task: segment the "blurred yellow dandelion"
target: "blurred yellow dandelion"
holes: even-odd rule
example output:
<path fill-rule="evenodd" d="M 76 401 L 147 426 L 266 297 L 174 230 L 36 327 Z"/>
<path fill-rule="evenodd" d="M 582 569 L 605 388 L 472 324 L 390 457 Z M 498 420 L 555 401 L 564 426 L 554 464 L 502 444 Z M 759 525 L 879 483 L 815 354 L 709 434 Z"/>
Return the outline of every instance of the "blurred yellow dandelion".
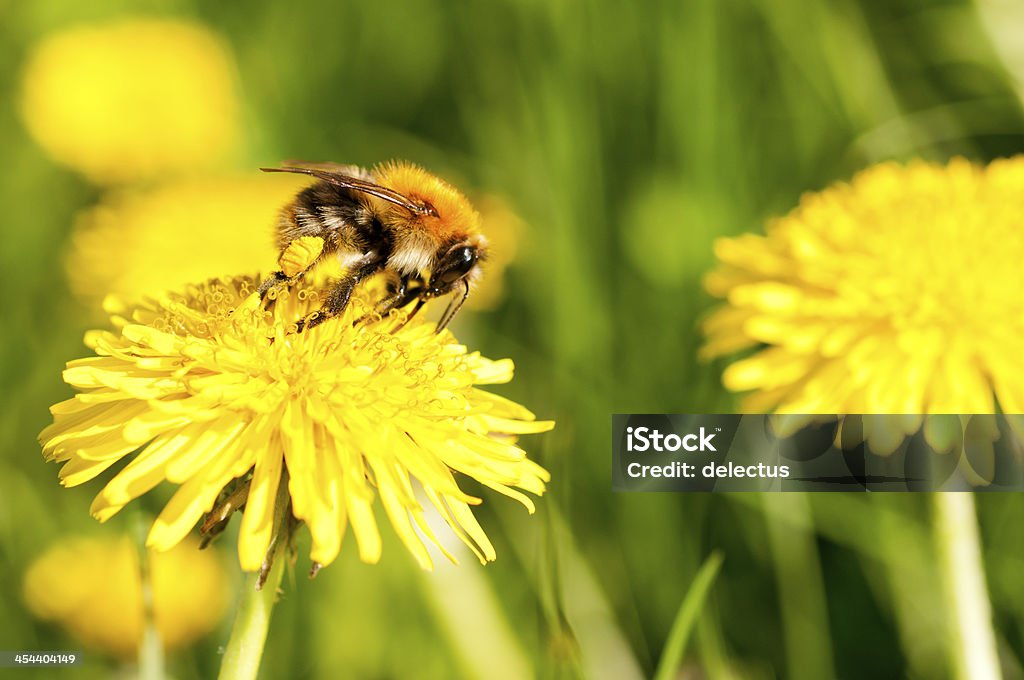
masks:
<path fill-rule="evenodd" d="M 72 291 L 91 302 L 111 293 L 127 298 L 152 295 L 214 277 L 221 271 L 255 271 L 275 266 L 279 252 L 274 245 L 273 227 L 280 209 L 307 182 L 295 175 L 255 173 L 251 175 L 206 177 L 177 181 L 150 190 L 124 190 L 107 196 L 100 204 L 78 215 L 65 261 Z"/>
<path fill-rule="evenodd" d="M 171 19 L 124 19 L 109 23 L 78 26 L 47 36 L 31 51 L 24 69 L 21 111 L 31 135 L 54 159 L 77 170 L 100 184 L 123 182 L 210 166 L 233 148 L 238 132 L 235 72 L 232 58 L 219 38 L 202 25 Z"/>
<path fill-rule="evenodd" d="M 118 332 L 92 332 L 86 339 L 98 356 L 70 362 L 63 378 L 81 393 L 51 408 L 56 421 L 40 435 L 46 457 L 64 463 L 59 476 L 67 487 L 84 483 L 132 453 L 131 461 L 97 495 L 91 510 L 100 521 L 111 517 L 132 500 L 165 480 L 180 486 L 151 528 L 147 544 L 164 551 L 181 541 L 235 478 L 249 484 L 239 540 L 239 560 L 246 571 L 259 569 L 272 543 L 278 483 L 285 478 L 293 516 L 307 523 L 312 537 L 311 560 L 324 566 L 336 558 L 346 526 L 351 525 L 362 560 L 375 563 L 381 555 L 381 540 L 374 515 L 374 488 L 397 535 L 425 569 L 433 564 L 421 536 L 447 553 L 429 528 L 416 488 L 482 561 L 495 559 L 495 551 L 469 508 L 481 501 L 458 488 L 455 473 L 465 475 L 534 509 L 531 499 L 516 489 L 542 494 L 549 474 L 515 445 L 516 435 L 548 431 L 554 423 L 536 420 L 526 408 L 476 387 L 510 381 L 514 369 L 511 360 L 491 361 L 457 343 L 449 332 L 434 334 L 434 325 L 418 316 L 399 330 L 402 314 L 352 324 L 371 307 L 365 292 L 358 292 L 343 317 L 297 334 L 294 321 L 319 308 L 327 288 L 308 283 L 278 297 L 270 312 L 263 310 L 252 292 L 261 279 L 240 277 L 214 281 L 143 303 L 114 319 Z"/>
<path fill-rule="evenodd" d="M 525 227 L 523 220 L 513 211 L 502 197 L 494 194 L 488 194 L 477 199 L 476 203 L 486 230 L 489 247 L 488 255 L 485 265 L 485 274 L 466 303 L 466 309 L 493 309 L 504 296 L 504 285 L 505 271 L 516 257 L 518 244 Z"/>
<path fill-rule="evenodd" d="M 70 537 L 61 540 L 33 561 L 26 571 L 23 583 L 24 599 L 37 618 L 57 623 L 85 645 L 128 658 L 135 657 L 143 632 L 143 603 L 138 554 L 130 537 Z M 165 647 L 172 648 L 183 646 L 210 632 L 219 625 L 227 606 L 227 579 L 216 553 L 197 550 L 196 540 L 187 540 L 171 551 L 160 553 L 150 552 L 150 574 L 155 622 Z"/>
<path fill-rule="evenodd" d="M 996 399 L 1004 412 L 1024 413 L 1024 373 L 1017 360 L 1024 349 L 1024 306 L 1019 295 L 1024 273 L 1024 156 L 979 166 L 959 158 L 944 166 L 917 161 L 906 166 L 888 162 L 860 173 L 853 180 L 804 197 L 796 210 L 769 225 L 766 236 L 749 235 L 719 240 L 714 248 L 721 265 L 706 277 L 707 291 L 728 301 L 705 321 L 705 356 L 718 356 L 754 347 L 757 352 L 728 366 L 722 380 L 731 391 L 754 391 L 743 403 L 744 411 L 798 413 L 992 413 Z"/>

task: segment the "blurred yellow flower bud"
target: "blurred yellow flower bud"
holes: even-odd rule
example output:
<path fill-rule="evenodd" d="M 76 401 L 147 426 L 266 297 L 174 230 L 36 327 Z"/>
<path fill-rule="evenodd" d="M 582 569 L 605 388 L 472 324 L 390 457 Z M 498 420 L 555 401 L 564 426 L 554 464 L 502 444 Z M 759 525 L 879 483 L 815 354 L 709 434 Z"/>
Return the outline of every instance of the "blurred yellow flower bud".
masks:
<path fill-rule="evenodd" d="M 466 303 L 466 309 L 490 309 L 496 306 L 504 295 L 504 278 L 505 270 L 516 256 L 518 242 L 524 231 L 524 222 L 508 205 L 501 197 L 492 194 L 479 197 L 476 201 L 489 244 L 488 257 L 484 265 L 485 273 Z"/>
<path fill-rule="evenodd" d="M 232 149 L 238 136 L 236 78 L 233 60 L 221 40 L 203 26 L 179 20 L 151 19 L 123 19 L 114 22 L 74 27 L 45 37 L 31 52 L 24 69 L 21 113 L 32 136 L 56 160 L 79 171 L 98 184 L 117 183 L 212 166 Z"/>
<path fill-rule="evenodd" d="M 66 262 L 71 288 L 83 298 L 97 300 L 110 293 L 129 299 L 159 293 L 216 276 L 223 271 L 254 272 L 273 268 L 279 254 L 274 241 L 273 227 L 279 211 L 306 182 L 296 176 L 255 173 L 246 176 L 205 178 L 182 181 L 150 190 L 127 190 L 107 196 L 102 203 L 83 212 L 76 221 Z"/>
<path fill-rule="evenodd" d="M 138 554 L 129 537 L 73 537 L 60 541 L 41 555 L 29 566 L 24 579 L 24 597 L 31 611 L 39 618 L 57 623 L 85 645 L 126 658 L 135 656 L 143 631 L 143 605 Z M 228 583 L 216 552 L 198 550 L 196 541 L 189 539 L 168 552 L 149 552 L 155 622 L 165 647 L 174 648 L 188 644 L 217 627 L 226 612 Z"/>

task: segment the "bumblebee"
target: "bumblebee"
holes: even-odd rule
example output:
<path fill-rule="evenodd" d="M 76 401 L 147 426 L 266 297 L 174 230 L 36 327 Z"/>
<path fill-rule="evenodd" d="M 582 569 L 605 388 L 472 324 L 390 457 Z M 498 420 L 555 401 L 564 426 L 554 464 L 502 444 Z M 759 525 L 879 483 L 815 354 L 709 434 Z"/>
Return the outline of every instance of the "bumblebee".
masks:
<path fill-rule="evenodd" d="M 357 285 L 382 270 L 389 275 L 388 296 L 379 302 L 375 311 L 381 314 L 417 302 L 407 319 L 415 315 L 429 299 L 455 294 L 437 324 L 437 333 L 445 328 L 467 299 L 473 282 L 480 276 L 480 263 L 487 255 L 487 242 L 481 231 L 481 217 L 459 190 L 417 165 L 403 161 L 391 161 L 370 169 L 326 163 L 294 163 L 278 168 L 261 168 L 266 172 L 301 173 L 319 180 L 303 190 L 282 210 L 276 226 L 280 270 L 268 277 L 259 287 L 260 300 L 265 300 L 270 290 L 293 284 L 326 258 L 336 255 L 344 272 L 327 296 L 321 309 L 296 322 L 300 333 L 343 313 Z"/>

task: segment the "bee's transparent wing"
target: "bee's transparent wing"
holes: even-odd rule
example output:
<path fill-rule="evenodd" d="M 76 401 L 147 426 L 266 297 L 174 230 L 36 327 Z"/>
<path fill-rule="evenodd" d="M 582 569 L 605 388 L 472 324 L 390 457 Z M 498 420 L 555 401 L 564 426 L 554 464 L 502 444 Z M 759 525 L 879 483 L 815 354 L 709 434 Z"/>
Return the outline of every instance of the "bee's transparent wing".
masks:
<path fill-rule="evenodd" d="M 265 172 L 280 172 L 305 174 L 337 186 L 369 194 L 387 201 L 404 208 L 417 215 L 432 214 L 431 208 L 415 202 L 398 192 L 358 176 L 347 174 L 354 166 L 335 166 L 346 171 L 324 169 L 320 166 L 333 164 L 302 163 L 302 165 L 286 166 L 279 168 L 260 168 Z M 363 175 L 368 174 L 363 169 L 355 168 Z"/>
<path fill-rule="evenodd" d="M 351 177 L 368 182 L 373 182 L 373 175 L 369 170 L 357 165 L 351 164 L 344 164 L 328 161 L 309 161 L 297 159 L 288 159 L 282 162 L 283 166 L 291 168 L 300 168 L 318 170 L 340 175 Z"/>

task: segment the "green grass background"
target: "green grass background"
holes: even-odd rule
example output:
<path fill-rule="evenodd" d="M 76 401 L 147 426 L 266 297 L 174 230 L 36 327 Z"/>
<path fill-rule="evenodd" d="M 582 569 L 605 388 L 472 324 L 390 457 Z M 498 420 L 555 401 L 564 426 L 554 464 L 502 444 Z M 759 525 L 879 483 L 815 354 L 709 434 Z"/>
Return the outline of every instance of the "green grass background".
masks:
<path fill-rule="evenodd" d="M 715 553 L 723 562 L 704 599 L 694 591 L 687 616 L 693 631 L 685 650 L 676 635 L 671 654 L 684 678 L 944 678 L 951 674 L 927 501 L 921 495 L 625 495 L 610 493 L 610 414 L 616 412 L 710 412 L 734 410 L 736 401 L 720 385 L 721 364 L 697 363 L 698 320 L 712 303 L 700 288 L 715 237 L 760 230 L 766 218 L 788 212 L 801 195 L 884 159 L 967 157 L 982 161 L 1024 151 L 1024 119 L 1017 81 L 1024 67 L 999 57 L 991 28 L 1012 36 L 1011 3 L 907 0 L 647 0 L 633 3 L 532 0 L 481 2 L 304 2 L 8 2 L 0 2 L 0 133 L 4 163 L 0 188 L 3 295 L 0 386 L 0 649 L 77 649 L 58 628 L 32 620 L 21 599 L 20 576 L 28 562 L 60 534 L 97 529 L 86 508 L 98 485 L 60 490 L 54 466 L 43 463 L 35 436 L 49 420 L 46 406 L 69 395 L 59 376 L 64 361 L 82 354 L 81 339 L 90 315 L 71 300 L 58 258 L 75 212 L 96 202 L 99 190 L 48 160 L 27 136 L 15 111 L 19 69 L 30 45 L 55 28 L 130 12 L 191 17 L 224 34 L 236 54 L 245 104 L 243 169 L 297 157 L 369 164 L 391 157 L 409 158 L 478 190 L 501 194 L 529 225 L 502 304 L 492 312 L 462 314 L 458 336 L 490 357 L 513 356 L 518 378 L 500 391 L 559 423 L 553 434 L 528 438 L 525 445 L 554 475 L 535 517 L 491 493 L 477 515 L 495 542 L 500 559 L 486 568 L 422 574 L 389 532 L 380 566 L 361 565 L 349 540 L 337 562 L 308 583 L 301 544 L 299 569 L 275 612 L 262 678 L 650 677 L 663 657 L 674 620 L 701 566 Z M 1021 677 L 1024 655 L 1023 500 L 1009 494 L 978 498 L 996 631 L 1007 677 Z M 219 632 L 168 659 L 174 678 L 214 676 L 231 617 Z M 126 670 L 87 649 L 87 664 L 60 676 L 102 679 Z M 20 670 L 14 678 L 55 678 L 52 670 Z"/>

